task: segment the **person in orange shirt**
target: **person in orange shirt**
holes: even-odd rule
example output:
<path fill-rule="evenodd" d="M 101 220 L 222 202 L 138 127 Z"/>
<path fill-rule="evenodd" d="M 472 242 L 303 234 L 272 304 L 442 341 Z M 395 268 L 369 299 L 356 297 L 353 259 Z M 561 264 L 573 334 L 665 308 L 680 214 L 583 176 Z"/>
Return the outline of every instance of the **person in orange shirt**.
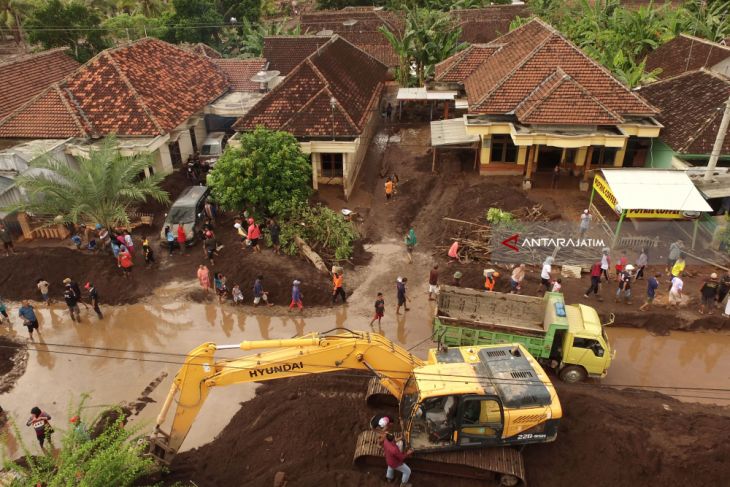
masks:
<path fill-rule="evenodd" d="M 343 287 L 343 277 L 342 273 L 333 273 L 333 293 L 332 304 L 336 303 L 337 297 L 341 296 L 343 304 L 346 303 L 346 294 Z"/>
<path fill-rule="evenodd" d="M 390 200 L 392 196 L 394 187 L 393 186 L 393 182 L 389 176 L 386 180 L 385 185 L 385 191 L 386 201 Z"/>
<path fill-rule="evenodd" d="M 486 272 L 485 288 L 487 292 L 491 292 L 495 290 L 494 289 L 496 282 L 496 278 L 498 278 L 500 274 L 492 269 L 488 269 Z"/>

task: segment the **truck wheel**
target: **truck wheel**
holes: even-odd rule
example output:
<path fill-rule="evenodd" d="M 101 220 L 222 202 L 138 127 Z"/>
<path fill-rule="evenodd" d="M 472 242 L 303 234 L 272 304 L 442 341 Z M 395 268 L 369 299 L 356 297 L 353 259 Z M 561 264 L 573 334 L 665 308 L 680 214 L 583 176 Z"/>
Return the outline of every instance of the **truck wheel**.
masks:
<path fill-rule="evenodd" d="M 560 371 L 559 376 L 561 380 L 567 383 L 577 383 L 582 381 L 586 378 L 587 374 L 584 368 L 579 366 L 571 365 L 572 366 L 567 366 Z"/>
<path fill-rule="evenodd" d="M 500 476 L 499 481 L 499 485 L 503 487 L 514 487 L 518 485 L 519 483 L 519 478 L 515 476 L 507 474 L 505 474 Z"/>

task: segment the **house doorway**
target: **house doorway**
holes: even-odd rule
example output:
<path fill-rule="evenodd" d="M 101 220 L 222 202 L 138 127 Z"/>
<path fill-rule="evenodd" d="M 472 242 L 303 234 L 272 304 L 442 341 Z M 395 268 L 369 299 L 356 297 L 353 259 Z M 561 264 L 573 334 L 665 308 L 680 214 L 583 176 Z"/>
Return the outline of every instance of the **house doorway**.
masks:
<path fill-rule="evenodd" d="M 193 147 L 193 151 L 197 153 L 198 151 L 197 142 L 194 128 L 192 126 L 189 130 L 190 137 L 192 146 Z"/>
<path fill-rule="evenodd" d="M 321 153 L 321 164 L 322 168 L 321 177 L 328 178 L 343 178 L 343 153 Z"/>
<path fill-rule="evenodd" d="M 182 159 L 180 147 L 178 141 L 174 141 L 168 145 L 171 159 L 172 167 L 182 167 Z"/>
<path fill-rule="evenodd" d="M 554 168 L 560 164 L 563 152 L 562 148 L 546 146 L 541 146 L 539 150 L 537 169 L 538 172 L 552 172 Z"/>

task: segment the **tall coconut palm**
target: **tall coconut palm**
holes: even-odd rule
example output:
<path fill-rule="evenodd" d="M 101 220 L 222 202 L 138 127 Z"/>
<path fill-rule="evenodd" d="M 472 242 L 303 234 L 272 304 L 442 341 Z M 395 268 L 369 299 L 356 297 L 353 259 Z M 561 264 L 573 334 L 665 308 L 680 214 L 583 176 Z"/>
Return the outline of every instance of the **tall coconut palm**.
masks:
<path fill-rule="evenodd" d="M 28 0 L 0 0 L 0 33 L 10 32 L 15 40 L 16 44 L 20 44 L 24 39 L 22 28 L 22 22 L 30 8 Z"/>
<path fill-rule="evenodd" d="M 34 169 L 19 177 L 15 182 L 27 196 L 28 200 L 8 209 L 21 211 L 67 223 L 101 224 L 108 227 L 129 224 L 129 214 L 136 204 L 142 203 L 149 198 L 162 202 L 169 202 L 169 195 L 159 187 L 162 177 L 158 174 L 145 178 L 142 173 L 153 163 L 150 155 L 121 156 L 115 138 L 107 138 L 98 149 L 92 149 L 88 159 L 81 158 L 77 168 L 54 159 L 45 158 L 32 165 Z"/>

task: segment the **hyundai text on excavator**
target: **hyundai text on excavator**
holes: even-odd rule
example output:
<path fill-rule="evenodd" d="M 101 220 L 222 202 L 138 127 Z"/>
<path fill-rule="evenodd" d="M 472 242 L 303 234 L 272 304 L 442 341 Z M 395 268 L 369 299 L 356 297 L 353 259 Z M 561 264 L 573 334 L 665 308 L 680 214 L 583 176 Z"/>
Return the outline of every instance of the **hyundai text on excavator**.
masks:
<path fill-rule="evenodd" d="M 368 393 L 388 392 L 398 400 L 400 425 L 406 445 L 416 453 L 407 462 L 415 470 L 473 478 L 497 478 L 502 485 L 517 485 L 525 482 L 525 472 L 521 453 L 512 446 L 555 441 L 562 410 L 553 385 L 541 367 L 521 344 L 489 345 L 430 350 L 425 362 L 380 334 L 339 330 L 335 333 L 315 333 L 291 339 L 248 341 L 235 345 L 202 344 L 190 352 L 176 376 L 158 417 L 155 431 L 150 439 L 150 454 L 163 464 L 169 464 L 178 451 L 212 388 L 247 382 L 266 381 L 303 375 L 356 370 L 368 371 L 375 375 L 369 387 Z M 358 436 L 354 460 L 356 464 L 383 464 L 381 443 L 378 432 L 367 430 Z M 216 350 L 239 349 L 245 350 L 269 350 L 230 360 L 215 360 Z M 162 431 L 168 411 L 174 403 L 175 409 L 169 434 Z"/>

